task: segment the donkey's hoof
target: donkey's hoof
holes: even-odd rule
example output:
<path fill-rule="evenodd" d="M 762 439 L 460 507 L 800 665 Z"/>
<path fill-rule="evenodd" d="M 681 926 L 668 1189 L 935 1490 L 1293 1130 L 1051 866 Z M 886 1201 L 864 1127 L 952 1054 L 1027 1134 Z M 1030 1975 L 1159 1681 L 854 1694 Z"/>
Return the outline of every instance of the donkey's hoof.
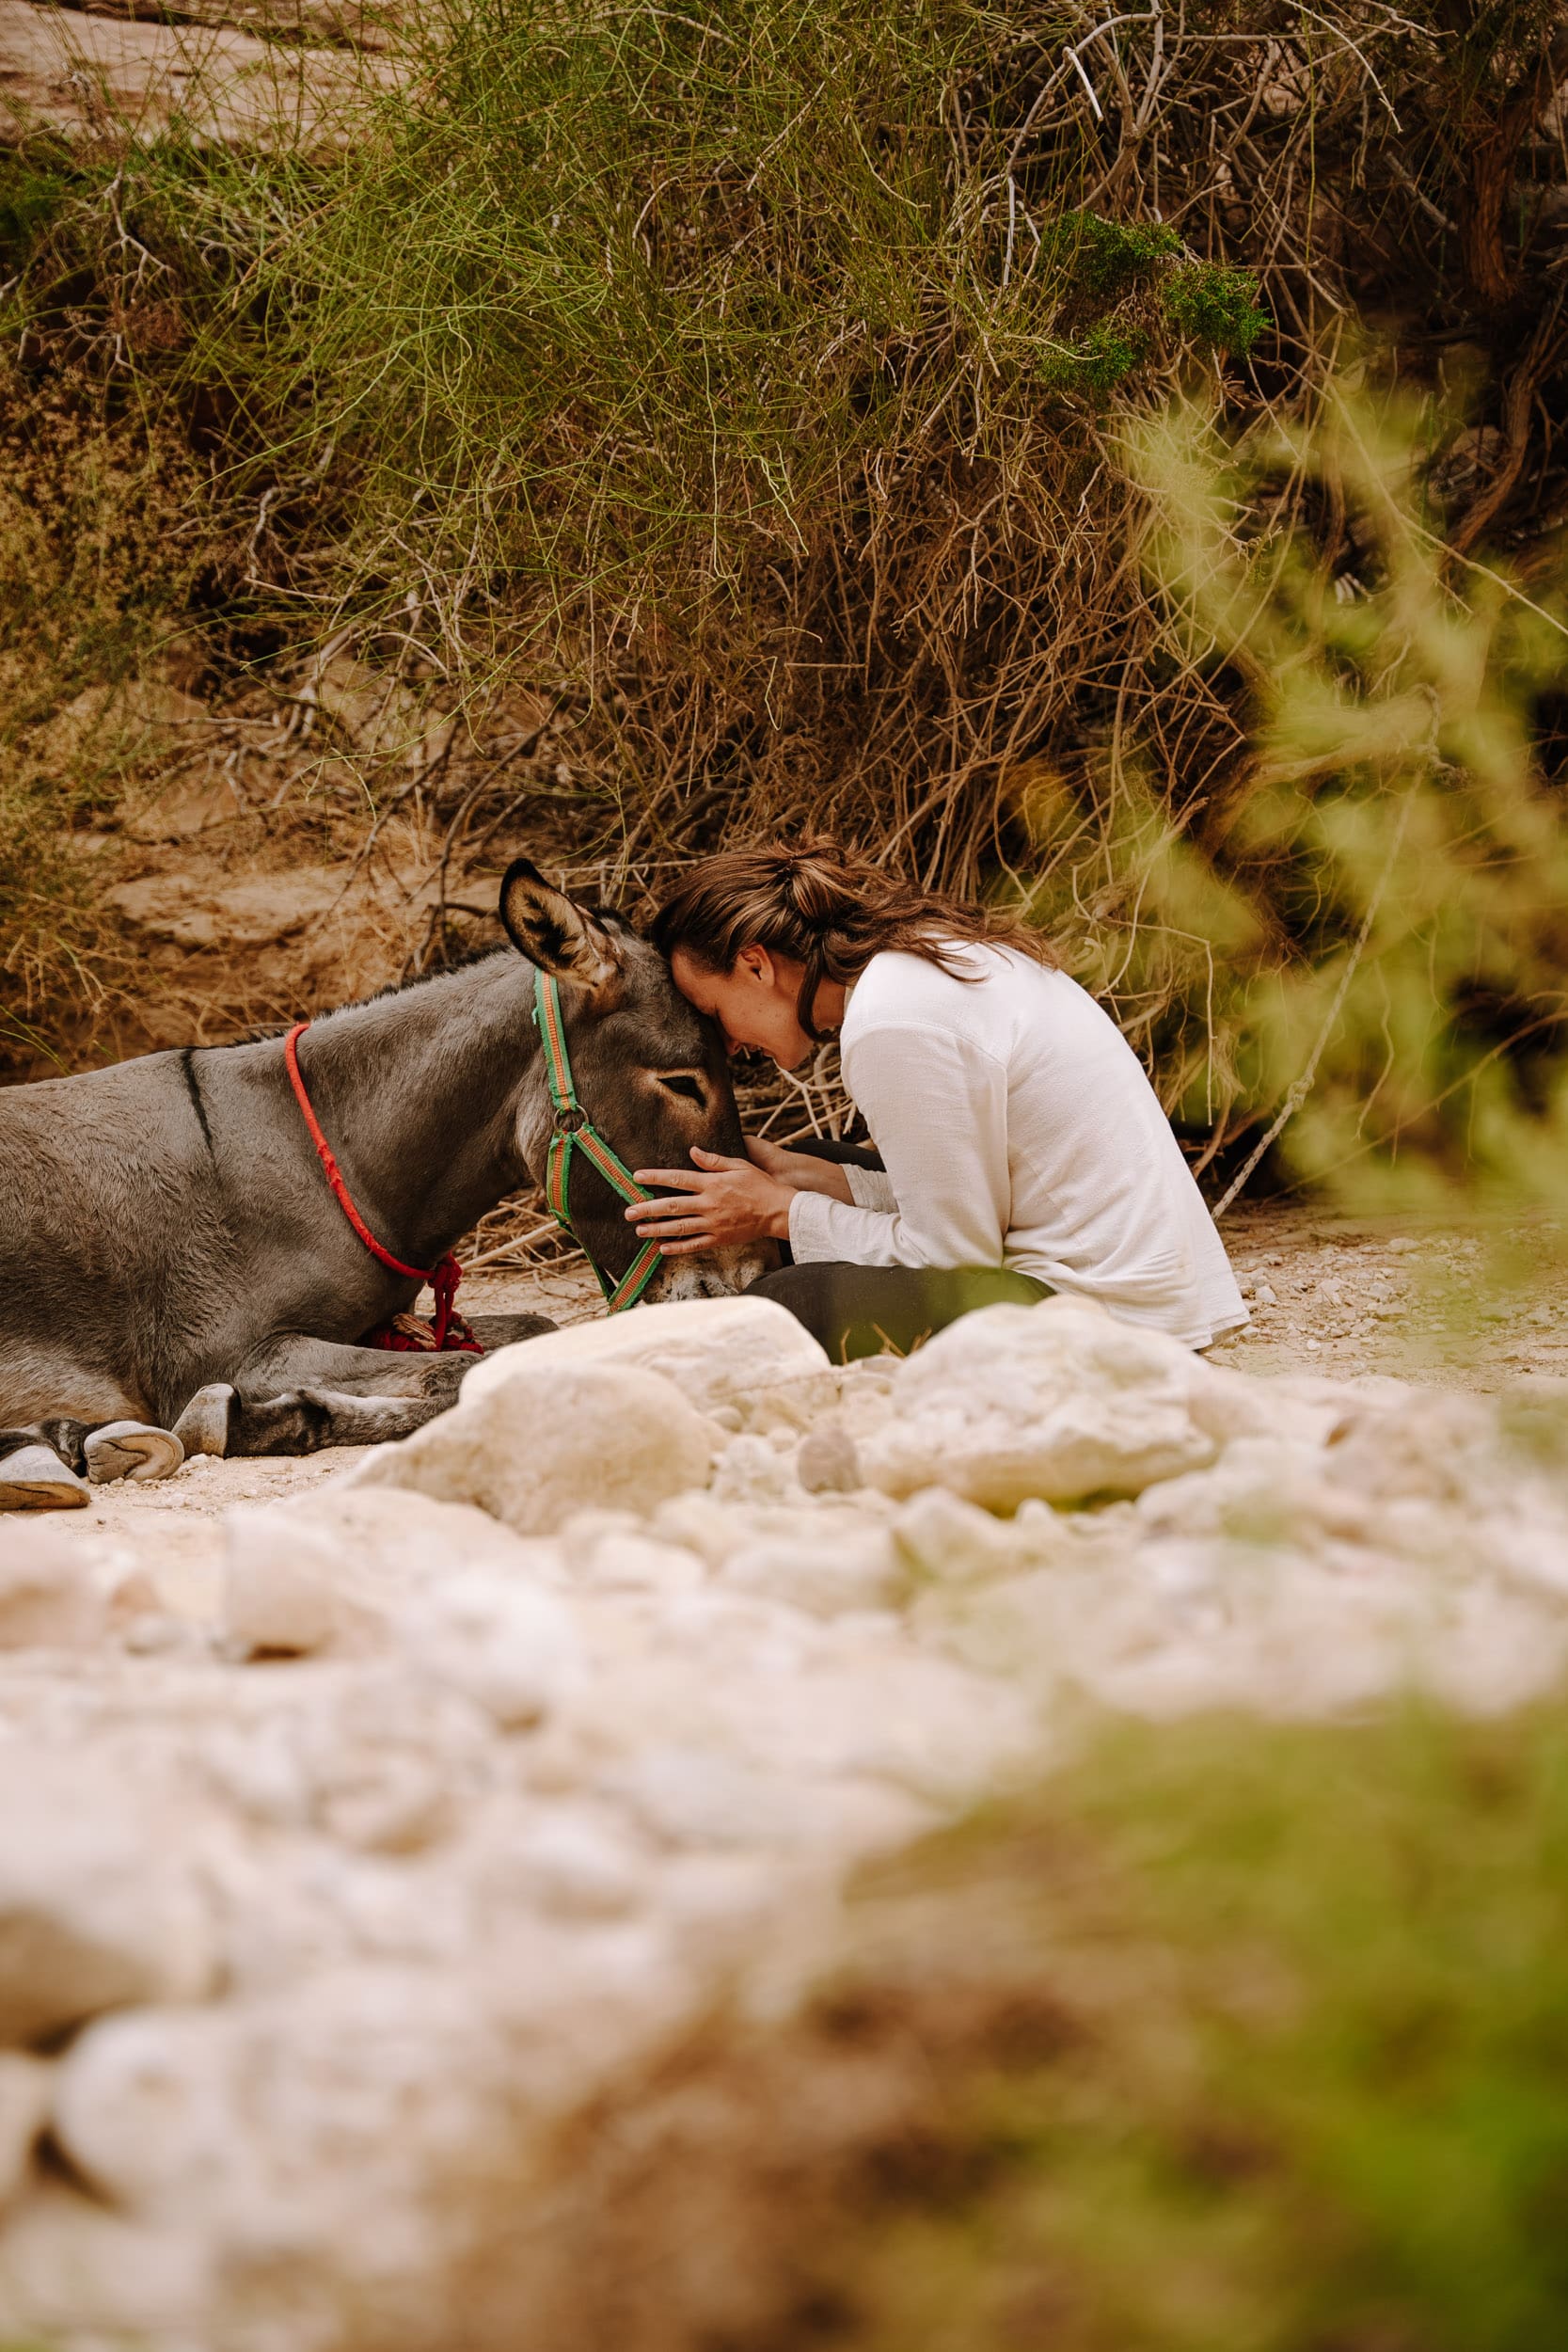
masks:
<path fill-rule="evenodd" d="M 214 1383 L 197 1391 L 176 1421 L 172 1436 L 182 1445 L 186 1457 L 203 1454 L 223 1457 L 227 1454 L 238 1394 L 230 1384 Z"/>
<path fill-rule="evenodd" d="M 186 1455 L 182 1439 L 168 1431 L 131 1420 L 110 1423 L 88 1433 L 84 1442 L 88 1479 L 94 1484 L 111 1483 L 123 1479 L 144 1482 L 166 1478 L 181 1467 Z"/>
<path fill-rule="evenodd" d="M 89 1501 L 88 1487 L 48 1446 L 39 1441 L 20 1446 L 0 1459 L 0 1510 L 38 1510 L 84 1507 Z"/>

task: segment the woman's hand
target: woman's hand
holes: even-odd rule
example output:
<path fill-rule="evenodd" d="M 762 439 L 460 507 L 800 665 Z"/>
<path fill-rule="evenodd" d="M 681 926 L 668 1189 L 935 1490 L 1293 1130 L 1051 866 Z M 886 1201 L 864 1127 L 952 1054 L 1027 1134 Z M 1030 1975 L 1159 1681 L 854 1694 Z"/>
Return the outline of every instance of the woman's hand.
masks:
<path fill-rule="evenodd" d="M 818 1193 L 852 1205 L 855 1198 L 846 1169 L 841 1164 L 821 1160 L 811 1154 L 792 1152 L 756 1136 L 745 1137 L 748 1155 L 757 1166 L 794 1190 Z"/>
<path fill-rule="evenodd" d="M 774 1177 L 787 1181 L 794 1163 L 798 1156 L 787 1150 L 760 1136 L 747 1135 L 744 1138 L 747 1155 L 754 1165 Z"/>
<path fill-rule="evenodd" d="M 689 1254 L 766 1239 L 787 1239 L 793 1188 L 746 1158 L 730 1158 L 693 1147 L 694 1170 L 640 1169 L 633 1172 L 640 1184 L 675 1188 L 675 1197 L 658 1197 L 631 1205 L 625 1213 L 641 1238 L 657 1240 L 664 1256 Z"/>

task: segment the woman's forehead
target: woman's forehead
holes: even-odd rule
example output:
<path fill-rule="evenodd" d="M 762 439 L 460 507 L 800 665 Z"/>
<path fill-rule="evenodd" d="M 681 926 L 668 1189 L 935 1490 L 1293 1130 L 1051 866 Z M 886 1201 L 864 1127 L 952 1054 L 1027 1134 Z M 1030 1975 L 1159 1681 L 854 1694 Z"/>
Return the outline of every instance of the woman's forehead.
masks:
<path fill-rule="evenodd" d="M 675 947 L 671 958 L 672 975 L 682 995 L 701 1013 L 711 1015 L 715 1009 L 723 986 L 723 977 L 705 970 L 683 948 Z"/>

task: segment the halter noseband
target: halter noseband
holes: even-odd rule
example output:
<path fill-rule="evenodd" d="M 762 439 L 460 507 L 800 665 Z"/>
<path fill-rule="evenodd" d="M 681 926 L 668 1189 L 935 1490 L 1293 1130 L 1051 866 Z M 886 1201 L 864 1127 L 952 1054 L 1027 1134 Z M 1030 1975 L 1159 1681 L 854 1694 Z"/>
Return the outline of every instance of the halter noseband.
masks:
<path fill-rule="evenodd" d="M 567 1047 L 558 982 L 543 970 L 536 970 L 534 1017 L 544 1045 L 546 1074 L 554 1119 L 546 1160 L 545 1192 L 549 1212 L 584 1251 L 612 1314 L 630 1308 L 640 1300 L 663 1261 L 658 1245 L 648 1241 L 619 1279 L 610 1278 L 573 1229 L 568 1203 L 573 1153 L 579 1151 L 612 1189 L 628 1203 L 650 1200 L 653 1194 L 639 1183 L 587 1116 L 577 1095 Z"/>

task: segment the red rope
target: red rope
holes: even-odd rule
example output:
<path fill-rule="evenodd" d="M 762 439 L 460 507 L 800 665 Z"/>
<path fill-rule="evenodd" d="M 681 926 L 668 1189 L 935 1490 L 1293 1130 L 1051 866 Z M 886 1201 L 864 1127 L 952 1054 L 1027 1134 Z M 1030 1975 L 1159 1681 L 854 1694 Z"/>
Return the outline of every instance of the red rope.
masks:
<path fill-rule="evenodd" d="M 384 1266 L 408 1279 L 431 1284 L 436 1305 L 434 1325 L 428 1327 L 412 1316 L 403 1315 L 365 1335 L 363 1344 L 399 1352 L 483 1352 L 465 1319 L 454 1311 L 454 1296 L 462 1277 L 461 1264 L 449 1251 L 429 1270 L 400 1261 L 376 1239 L 359 1213 L 311 1104 L 298 1063 L 297 1043 L 310 1025 L 302 1021 L 288 1033 L 284 1044 L 285 1060 L 293 1090 L 332 1191 L 351 1227 L 366 1249 Z M 418 1335 L 427 1327 L 432 1331 L 428 1341 Z"/>

